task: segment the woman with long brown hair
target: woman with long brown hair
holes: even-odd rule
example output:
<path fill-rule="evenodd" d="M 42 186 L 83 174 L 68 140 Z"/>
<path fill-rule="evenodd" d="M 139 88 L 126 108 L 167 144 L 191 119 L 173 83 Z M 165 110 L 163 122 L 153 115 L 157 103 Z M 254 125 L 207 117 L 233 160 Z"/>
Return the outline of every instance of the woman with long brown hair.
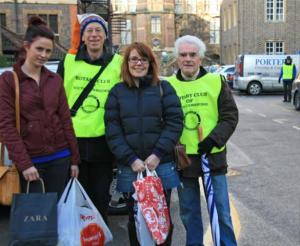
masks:
<path fill-rule="evenodd" d="M 49 29 L 44 21 L 39 16 L 34 16 L 29 19 L 28 27 L 25 34 L 22 50 L 23 56 L 13 67 L 20 83 L 20 117 L 21 121 L 20 134 L 18 132 L 16 126 L 14 97 L 15 99 L 15 90 L 13 74 L 8 71 L 3 73 L 0 77 L 0 138 L 7 147 L 10 159 L 12 159 L 21 175 L 21 187 L 24 192 L 27 181 L 33 181 L 43 178 L 47 192 L 57 192 L 59 197 L 63 191 L 69 176 L 77 177 L 78 173 L 79 155 L 77 144 L 73 129 L 62 80 L 60 76 L 48 70 L 44 65 L 51 56 L 54 46 L 54 33 Z M 29 189 L 33 192 L 40 191 L 40 182 L 33 182 Z"/>
<path fill-rule="evenodd" d="M 138 172 L 143 172 L 147 166 L 149 170 L 155 170 L 162 181 L 168 206 L 170 205 L 171 190 L 180 184 L 174 161 L 173 150 L 181 134 L 183 126 L 183 117 L 179 100 L 174 90 L 167 81 L 160 81 L 158 74 L 158 66 L 155 56 L 150 47 L 142 43 L 135 42 L 126 49 L 122 66 L 122 76 L 123 82 L 113 87 L 109 94 L 105 108 L 105 112 L 106 136 L 108 144 L 116 159 L 118 167 L 117 182 L 117 189 L 125 194 L 129 211 L 128 231 L 131 245 L 139 245 L 136 236 L 136 232 L 134 218 L 134 201 L 132 197 L 134 190 L 132 183 L 136 180 Z M 166 241 L 163 245 L 171 245 L 172 229 Z"/>

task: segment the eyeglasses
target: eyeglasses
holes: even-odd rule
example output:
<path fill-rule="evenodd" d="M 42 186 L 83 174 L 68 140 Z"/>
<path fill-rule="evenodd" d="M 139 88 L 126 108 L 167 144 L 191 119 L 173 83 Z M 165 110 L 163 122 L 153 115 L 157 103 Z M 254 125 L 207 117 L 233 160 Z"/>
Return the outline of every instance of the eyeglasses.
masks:
<path fill-rule="evenodd" d="M 179 53 L 179 56 L 183 58 L 187 57 L 188 56 L 192 58 L 194 58 L 200 55 L 198 54 L 200 53 L 193 52 L 187 53 L 189 52 L 181 52 L 183 53 Z"/>
<path fill-rule="evenodd" d="M 139 64 L 146 65 L 144 64 L 149 64 L 149 60 L 146 58 L 145 57 L 139 58 L 135 56 L 131 57 L 130 58 L 129 56 L 128 61 L 133 64 L 138 64 L 139 61 L 141 63 Z"/>

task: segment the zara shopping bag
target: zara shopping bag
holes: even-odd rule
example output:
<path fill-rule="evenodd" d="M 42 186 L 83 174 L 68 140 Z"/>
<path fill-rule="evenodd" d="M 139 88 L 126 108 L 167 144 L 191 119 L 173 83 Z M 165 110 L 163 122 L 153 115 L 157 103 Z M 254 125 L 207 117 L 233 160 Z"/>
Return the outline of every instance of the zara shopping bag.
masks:
<path fill-rule="evenodd" d="M 59 246 L 102 246 L 112 240 L 112 235 L 109 229 L 105 223 L 102 217 L 92 202 L 79 182 L 76 178 L 71 178 L 61 197 L 58 204 L 58 228 Z"/>
<path fill-rule="evenodd" d="M 58 236 L 57 235 L 57 193 L 45 193 L 45 187 L 42 179 L 39 179 L 43 188 L 43 193 L 29 193 L 30 182 L 27 183 L 27 193 L 13 194 L 13 200 L 10 215 L 10 228 L 11 240 L 9 244 L 11 246 L 31 246 L 56 245 Z M 39 182 L 38 180 L 33 182 Z"/>
<path fill-rule="evenodd" d="M 168 234 L 170 230 L 170 216 L 169 211 L 165 197 L 162 184 L 160 179 L 157 175 L 155 171 L 150 171 L 146 168 L 147 177 L 139 177 L 133 184 L 136 192 L 138 204 L 140 203 L 141 211 L 152 236 L 156 244 L 160 244 L 164 243 L 167 238 Z"/>

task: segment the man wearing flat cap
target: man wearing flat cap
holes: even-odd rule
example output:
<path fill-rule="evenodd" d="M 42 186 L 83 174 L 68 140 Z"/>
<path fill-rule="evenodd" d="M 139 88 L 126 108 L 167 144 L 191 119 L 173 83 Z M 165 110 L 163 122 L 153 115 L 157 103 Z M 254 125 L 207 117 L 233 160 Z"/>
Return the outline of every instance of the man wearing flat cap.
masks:
<path fill-rule="evenodd" d="M 103 217 L 107 222 L 107 213 L 109 198 L 109 189 L 112 178 L 112 168 L 113 156 L 108 147 L 105 139 L 104 112 L 104 107 L 109 91 L 116 83 L 120 81 L 120 74 L 122 58 L 118 55 L 109 53 L 105 46 L 105 41 L 108 35 L 108 29 L 106 21 L 98 15 L 94 14 L 77 15 L 78 20 L 73 29 L 72 46 L 65 58 L 60 63 L 57 72 L 61 75 L 64 80 L 65 91 L 67 96 L 72 117 L 73 125 L 78 142 L 81 159 L 81 163 L 79 166 L 79 180 Z"/>

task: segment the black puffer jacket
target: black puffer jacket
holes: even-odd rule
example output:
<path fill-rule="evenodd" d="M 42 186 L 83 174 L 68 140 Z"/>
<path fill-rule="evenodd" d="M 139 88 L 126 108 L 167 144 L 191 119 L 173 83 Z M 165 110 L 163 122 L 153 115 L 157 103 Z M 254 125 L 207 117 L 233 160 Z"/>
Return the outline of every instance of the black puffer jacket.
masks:
<path fill-rule="evenodd" d="M 106 137 L 109 146 L 119 164 L 130 165 L 138 158 L 144 160 L 153 153 L 161 159 L 160 163 L 168 162 L 173 160 L 173 149 L 181 134 L 183 127 L 183 115 L 180 103 L 175 91 L 167 81 L 162 81 L 160 86 L 151 86 L 147 81 L 141 80 L 139 88 L 135 87 L 129 88 L 126 83 L 120 83 L 113 87 L 110 92 L 106 103 L 105 110 Z"/>

